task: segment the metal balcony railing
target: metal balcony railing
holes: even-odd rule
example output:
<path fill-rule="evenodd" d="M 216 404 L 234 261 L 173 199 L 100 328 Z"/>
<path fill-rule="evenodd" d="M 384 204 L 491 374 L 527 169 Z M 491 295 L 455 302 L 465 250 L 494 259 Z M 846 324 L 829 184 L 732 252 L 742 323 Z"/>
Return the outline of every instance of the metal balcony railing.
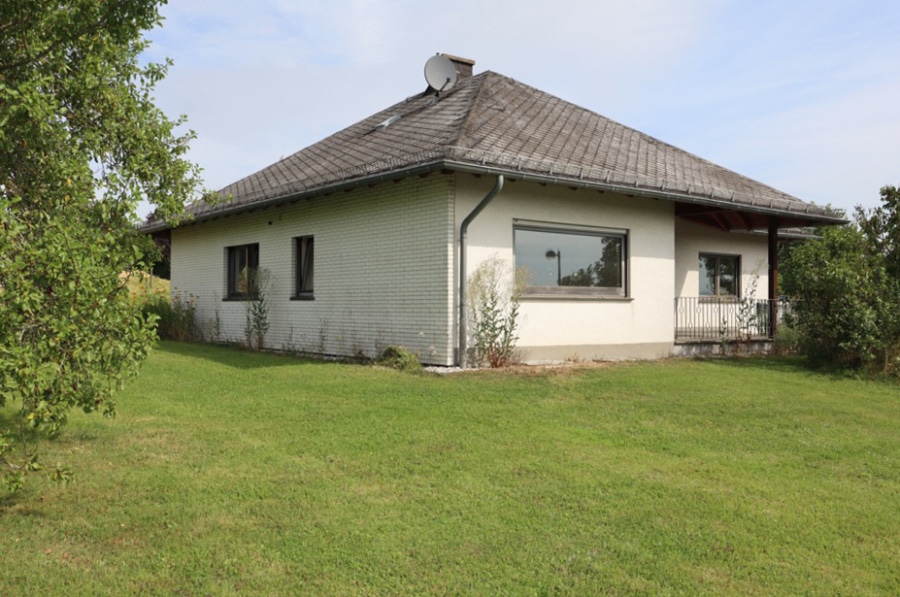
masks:
<path fill-rule="evenodd" d="M 783 300 L 773 301 L 765 299 L 757 299 L 729 297 L 676 297 L 675 302 L 675 341 L 759 340 L 772 339 L 772 329 L 771 322 L 773 302 L 776 303 L 776 321 L 782 322 L 785 314 L 789 312 L 790 304 Z"/>

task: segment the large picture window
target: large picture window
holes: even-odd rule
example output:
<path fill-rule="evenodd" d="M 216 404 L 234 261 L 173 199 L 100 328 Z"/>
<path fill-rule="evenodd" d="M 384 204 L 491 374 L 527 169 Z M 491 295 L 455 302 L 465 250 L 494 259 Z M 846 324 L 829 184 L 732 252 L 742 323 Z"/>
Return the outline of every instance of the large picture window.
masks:
<path fill-rule="evenodd" d="M 240 299 L 253 298 L 257 292 L 257 274 L 259 266 L 259 245 L 255 243 L 227 248 L 227 299 Z"/>
<path fill-rule="evenodd" d="M 721 297 L 736 298 L 740 296 L 740 257 L 735 255 L 727 255 L 705 254 L 701 253 L 699 257 L 699 293 L 701 297 Z"/>
<path fill-rule="evenodd" d="M 314 265 L 314 237 L 310 236 L 301 237 L 295 238 L 295 298 L 310 299 L 313 297 Z"/>
<path fill-rule="evenodd" d="M 623 231 L 579 228 L 559 228 L 518 224 L 514 228 L 514 245 L 516 268 L 524 273 L 528 279 L 527 294 L 544 295 L 626 296 L 626 267 L 627 233 Z"/>

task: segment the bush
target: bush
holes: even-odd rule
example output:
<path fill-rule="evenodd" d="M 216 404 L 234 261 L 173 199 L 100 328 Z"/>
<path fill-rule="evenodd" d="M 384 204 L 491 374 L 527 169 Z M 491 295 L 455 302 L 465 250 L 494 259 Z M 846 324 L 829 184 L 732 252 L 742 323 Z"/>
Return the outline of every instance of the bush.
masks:
<path fill-rule="evenodd" d="M 268 286 L 270 275 L 267 269 L 258 269 L 250 273 L 250 285 L 256 289 L 253 297 L 245 303 L 245 336 L 248 348 L 252 350 L 255 342 L 255 349 L 261 351 L 265 349 L 265 338 L 270 326 L 269 315 L 270 305 L 268 293 Z"/>
<path fill-rule="evenodd" d="M 199 339 L 199 331 L 195 322 L 196 308 L 194 297 L 185 298 L 177 293 L 170 299 L 165 296 L 156 294 L 149 297 L 145 300 L 142 309 L 145 317 L 156 317 L 157 329 L 157 334 L 160 339 L 183 341 L 191 341 Z"/>
<path fill-rule="evenodd" d="M 387 346 L 375 362 L 379 365 L 395 369 L 403 372 L 414 373 L 421 372 L 423 368 L 416 355 L 404 348 L 399 346 Z"/>
<path fill-rule="evenodd" d="M 793 301 L 792 316 L 797 333 L 800 349 L 814 365 L 865 370 L 890 374 L 900 374 L 900 280 L 890 272 L 896 258 L 870 233 L 865 211 L 857 214 L 857 225 L 822 230 L 822 240 L 810 241 L 794 248 L 783 266 L 784 289 Z"/>
<path fill-rule="evenodd" d="M 509 366 L 516 361 L 516 349 L 520 290 L 525 284 L 520 275 L 514 276 L 510 273 L 506 262 L 498 258 L 493 258 L 481 264 L 470 278 L 467 295 L 473 344 L 471 348 L 475 362 L 497 368 Z"/>
<path fill-rule="evenodd" d="M 787 355 L 799 353 L 800 341 L 800 335 L 796 329 L 786 323 L 782 323 L 778 326 L 774 343 L 774 353 L 778 355 Z"/>

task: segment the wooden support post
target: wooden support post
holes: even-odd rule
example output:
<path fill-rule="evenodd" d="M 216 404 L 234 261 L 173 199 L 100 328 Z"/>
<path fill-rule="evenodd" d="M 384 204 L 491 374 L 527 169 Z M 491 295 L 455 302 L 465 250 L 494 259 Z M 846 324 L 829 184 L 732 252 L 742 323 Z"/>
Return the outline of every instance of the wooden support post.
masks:
<path fill-rule="evenodd" d="M 774 217 L 769 218 L 768 237 L 768 288 L 769 310 L 769 336 L 774 340 L 777 330 L 778 308 L 778 297 L 777 293 L 778 275 L 778 219 Z"/>

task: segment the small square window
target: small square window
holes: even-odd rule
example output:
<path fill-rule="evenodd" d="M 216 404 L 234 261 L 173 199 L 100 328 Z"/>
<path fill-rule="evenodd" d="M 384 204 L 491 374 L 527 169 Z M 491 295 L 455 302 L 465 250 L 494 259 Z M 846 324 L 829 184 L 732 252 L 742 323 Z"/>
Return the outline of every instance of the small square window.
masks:
<path fill-rule="evenodd" d="M 257 291 L 257 274 L 259 267 L 259 247 L 258 243 L 227 247 L 227 299 L 243 299 L 256 297 Z"/>
<path fill-rule="evenodd" d="M 733 255 L 723 255 L 699 254 L 699 290 L 700 296 L 730 297 L 738 298 L 740 294 L 740 257 Z"/>
<path fill-rule="evenodd" d="M 314 236 L 307 236 L 295 238 L 295 296 L 298 298 L 313 298 L 314 282 Z"/>

